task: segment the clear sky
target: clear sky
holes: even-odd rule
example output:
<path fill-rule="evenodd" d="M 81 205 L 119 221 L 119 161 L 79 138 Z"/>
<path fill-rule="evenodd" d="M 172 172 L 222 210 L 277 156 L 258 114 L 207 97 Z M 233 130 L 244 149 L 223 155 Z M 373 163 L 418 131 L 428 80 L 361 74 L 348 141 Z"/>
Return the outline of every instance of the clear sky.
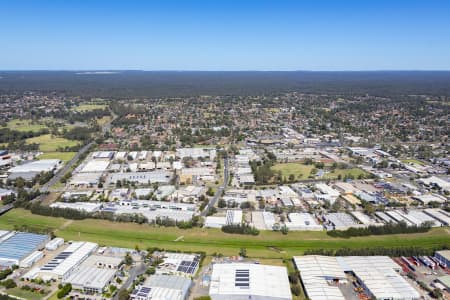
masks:
<path fill-rule="evenodd" d="M 450 0 L 425 0 L 421 1 L 409 0 L 298 0 L 294 1 L 272 0 L 214 0 L 204 1 L 188 0 L 140 1 L 56 0 L 52 1 L 40 0 L 0 0 L 0 70 L 81 70 L 92 69 L 191 70 L 450 70 Z"/>

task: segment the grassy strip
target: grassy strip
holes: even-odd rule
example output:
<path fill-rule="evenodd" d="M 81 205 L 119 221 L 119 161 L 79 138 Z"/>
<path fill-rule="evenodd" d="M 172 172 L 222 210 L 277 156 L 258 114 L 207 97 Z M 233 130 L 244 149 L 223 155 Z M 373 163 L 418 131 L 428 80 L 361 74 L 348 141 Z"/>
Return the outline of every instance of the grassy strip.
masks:
<path fill-rule="evenodd" d="M 241 248 L 246 248 L 248 256 L 258 258 L 289 258 L 295 255 L 301 255 L 305 250 L 314 249 L 337 249 L 345 247 L 352 248 L 383 247 L 398 247 L 419 246 L 425 248 L 433 248 L 445 245 L 450 247 L 450 237 L 445 228 L 435 228 L 427 233 L 404 234 L 377 236 L 356 237 L 346 239 L 330 237 L 324 232 L 290 232 L 285 236 L 278 232 L 263 231 L 257 236 L 246 236 L 227 234 L 217 229 L 206 229 L 196 228 L 185 230 L 172 227 L 157 227 L 127 223 L 118 223 L 102 220 L 94 220 L 90 219 L 72 222 L 63 228 L 62 227 L 66 220 L 59 218 L 48 217 L 33 215 L 28 211 L 21 209 L 15 209 L 0 217 L 0 229 L 12 229 L 16 226 L 26 225 L 30 227 L 44 230 L 49 228 L 56 229 L 56 235 L 69 240 L 83 240 L 95 242 L 105 245 L 133 248 L 137 245 L 142 249 L 149 247 L 155 247 L 183 251 L 204 251 L 208 254 L 219 253 L 226 255 L 236 255 Z M 175 241 L 179 236 L 184 236 L 183 241 Z"/>

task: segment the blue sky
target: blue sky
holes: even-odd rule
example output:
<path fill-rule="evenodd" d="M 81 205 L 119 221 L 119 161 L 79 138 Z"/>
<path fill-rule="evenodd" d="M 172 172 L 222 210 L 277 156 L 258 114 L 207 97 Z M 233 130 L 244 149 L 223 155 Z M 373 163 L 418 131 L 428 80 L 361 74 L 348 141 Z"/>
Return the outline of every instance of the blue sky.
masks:
<path fill-rule="evenodd" d="M 450 1 L 378 0 L 337 0 L 283 1 L 221 0 L 199 1 L 192 0 L 136 1 L 61 0 L 45 1 L 0 0 L 0 70 L 45 70 L 128 69 L 155 70 L 450 70 Z"/>

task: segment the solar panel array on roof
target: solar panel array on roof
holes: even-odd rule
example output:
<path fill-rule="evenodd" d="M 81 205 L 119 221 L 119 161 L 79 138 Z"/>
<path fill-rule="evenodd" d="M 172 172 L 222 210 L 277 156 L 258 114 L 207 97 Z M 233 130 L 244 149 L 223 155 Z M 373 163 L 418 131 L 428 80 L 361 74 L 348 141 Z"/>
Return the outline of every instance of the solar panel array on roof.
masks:
<path fill-rule="evenodd" d="M 177 269 L 178 272 L 183 272 L 189 274 L 194 274 L 196 269 L 197 269 L 198 264 L 198 260 L 193 259 L 195 260 L 193 261 L 185 261 L 183 260 L 180 264 Z"/>
<path fill-rule="evenodd" d="M 73 253 L 74 252 L 71 252 L 63 251 L 56 256 L 50 261 L 41 268 L 41 270 L 50 271 L 54 269 L 63 261 Z"/>
<path fill-rule="evenodd" d="M 236 287 L 245 288 L 249 289 L 249 282 L 250 284 L 249 277 L 249 270 L 247 269 L 236 269 L 235 272 L 235 285 Z"/>
<path fill-rule="evenodd" d="M 143 286 L 140 286 L 133 291 L 132 295 L 134 295 L 136 297 L 141 297 L 145 299 L 148 299 L 148 297 L 151 292 L 151 288 Z"/>
<path fill-rule="evenodd" d="M 42 246 L 48 239 L 48 235 L 43 235 L 31 233 L 18 232 L 14 234 L 10 237 L 4 240 L 0 244 L 0 260 L 10 260 L 18 262 L 23 259 Z"/>

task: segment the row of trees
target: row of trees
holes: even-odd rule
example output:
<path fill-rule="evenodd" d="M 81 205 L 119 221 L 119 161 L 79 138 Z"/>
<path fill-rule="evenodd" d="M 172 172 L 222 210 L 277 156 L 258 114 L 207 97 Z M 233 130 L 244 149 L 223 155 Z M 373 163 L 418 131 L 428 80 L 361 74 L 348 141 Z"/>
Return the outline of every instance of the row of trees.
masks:
<path fill-rule="evenodd" d="M 236 224 L 238 225 L 230 224 L 232 225 L 228 225 L 222 226 L 222 231 L 226 233 L 237 234 L 253 235 L 257 235 L 259 234 L 259 230 L 254 227 L 247 224 Z"/>
<path fill-rule="evenodd" d="M 427 232 L 432 228 L 432 223 L 427 221 L 423 223 L 419 226 L 408 226 L 405 222 L 393 223 L 389 223 L 382 226 L 377 226 L 371 225 L 367 227 L 362 228 L 358 228 L 352 227 L 346 230 L 332 230 L 327 232 L 327 234 L 333 237 L 347 238 L 352 237 L 358 236 L 381 235 L 393 234 L 412 233 L 420 233 Z"/>
<path fill-rule="evenodd" d="M 431 248 L 418 247 L 414 246 L 406 247 L 378 247 L 356 248 L 322 249 L 318 248 L 314 249 L 305 250 L 304 255 L 313 255 L 336 256 L 374 256 L 378 255 L 394 257 L 407 256 L 430 256 L 434 255 L 435 251 L 447 249 L 447 246 L 443 245 L 441 247 Z"/>

